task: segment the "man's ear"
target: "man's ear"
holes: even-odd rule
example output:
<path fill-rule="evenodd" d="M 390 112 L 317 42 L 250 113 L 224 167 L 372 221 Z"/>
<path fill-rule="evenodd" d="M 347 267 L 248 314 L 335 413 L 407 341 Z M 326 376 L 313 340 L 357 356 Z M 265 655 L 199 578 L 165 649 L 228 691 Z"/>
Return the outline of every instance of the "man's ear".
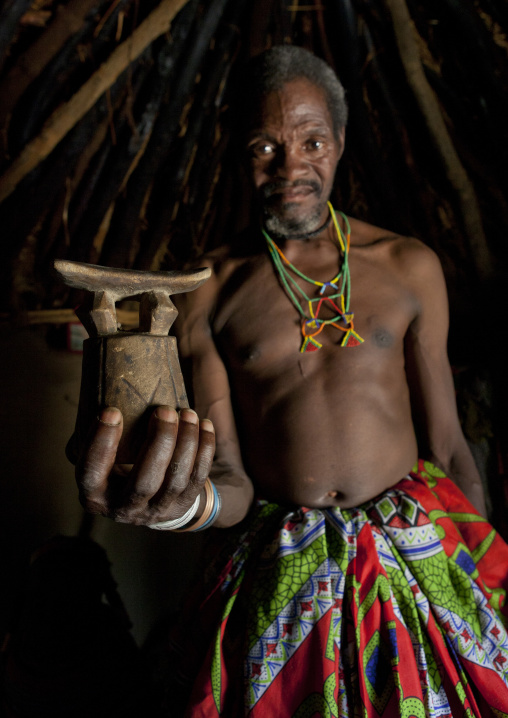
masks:
<path fill-rule="evenodd" d="M 339 151 L 338 156 L 339 161 L 344 151 L 345 145 L 345 135 L 346 129 L 344 125 L 339 131 L 337 139 L 337 143 Z"/>

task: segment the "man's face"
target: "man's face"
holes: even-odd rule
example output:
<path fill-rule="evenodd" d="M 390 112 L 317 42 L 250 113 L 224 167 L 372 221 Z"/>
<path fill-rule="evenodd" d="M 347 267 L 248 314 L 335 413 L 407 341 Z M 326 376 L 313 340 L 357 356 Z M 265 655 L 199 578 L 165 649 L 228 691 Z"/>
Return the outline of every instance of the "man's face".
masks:
<path fill-rule="evenodd" d="M 269 93 L 261 101 L 259 111 L 252 121 L 250 131 L 247 136 L 247 144 L 250 172 L 261 206 L 266 229 L 280 236 L 288 236 L 309 233 L 317 229 L 325 222 L 328 215 L 327 203 L 332 189 L 336 167 L 343 150 L 344 142 L 344 129 L 337 140 L 334 134 L 332 121 L 323 90 L 302 77 L 287 84 L 281 90 Z"/>

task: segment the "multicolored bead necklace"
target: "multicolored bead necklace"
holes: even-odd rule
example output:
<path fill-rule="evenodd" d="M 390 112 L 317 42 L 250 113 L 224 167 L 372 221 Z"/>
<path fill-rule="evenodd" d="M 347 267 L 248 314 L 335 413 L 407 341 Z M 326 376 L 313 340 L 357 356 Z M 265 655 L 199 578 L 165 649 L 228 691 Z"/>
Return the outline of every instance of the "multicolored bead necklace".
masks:
<path fill-rule="evenodd" d="M 357 346 L 365 341 L 354 330 L 354 314 L 349 311 L 351 281 L 348 260 L 351 230 L 347 217 L 341 211 L 340 214 L 346 225 L 347 233 L 345 241 L 334 210 L 329 201 L 328 205 L 343 255 L 342 268 L 329 282 L 319 282 L 308 277 L 297 269 L 286 257 L 263 228 L 262 231 L 268 245 L 269 252 L 282 283 L 289 297 L 301 316 L 301 330 L 303 338 L 300 353 L 317 351 L 323 346 L 316 338 L 326 326 L 331 325 L 345 334 L 340 343 L 343 347 Z M 288 269 L 303 280 L 319 288 L 319 296 L 311 299 L 299 285 Z M 324 305 L 332 309 L 333 316 L 327 319 L 320 318 L 319 313 Z M 297 293 L 303 297 L 303 303 L 308 309 L 308 315 L 303 309 Z M 333 293 L 325 295 L 326 289 L 331 289 Z"/>

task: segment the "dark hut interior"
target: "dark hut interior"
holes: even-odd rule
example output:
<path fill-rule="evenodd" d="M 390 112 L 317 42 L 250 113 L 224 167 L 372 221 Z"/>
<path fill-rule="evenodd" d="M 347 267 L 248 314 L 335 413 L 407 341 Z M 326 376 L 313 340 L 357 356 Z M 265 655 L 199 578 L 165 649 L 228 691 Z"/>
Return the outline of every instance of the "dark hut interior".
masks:
<path fill-rule="evenodd" d="M 54 259 L 62 258 L 116 267 L 152 270 L 179 268 L 210 247 L 230 242 L 249 219 L 248 192 L 231 139 L 235 125 L 228 106 L 247 58 L 274 44 L 291 43 L 311 49 L 335 68 L 346 89 L 350 110 L 346 149 L 337 177 L 333 203 L 350 214 L 402 234 L 416 236 L 435 250 L 443 263 L 450 299 L 451 327 L 449 344 L 461 421 L 485 481 L 492 523 L 507 537 L 508 402 L 503 344 L 503 287 L 507 278 L 508 186 L 508 6 L 499 0 L 200 0 L 4 0 L 0 9 L 0 244 L 3 405 L 1 498 L 4 590 L 1 629 L 5 632 L 28 557 L 37 545 L 54 534 L 87 533 L 107 549 L 138 640 L 142 642 L 157 615 L 181 601 L 182 587 L 170 582 L 170 574 L 190 578 L 195 540 L 83 518 L 64 450 L 76 413 L 81 357 L 68 342 L 80 296 L 57 282 L 51 270 Z M 124 321 L 129 324 L 129 305 L 124 306 Z"/>

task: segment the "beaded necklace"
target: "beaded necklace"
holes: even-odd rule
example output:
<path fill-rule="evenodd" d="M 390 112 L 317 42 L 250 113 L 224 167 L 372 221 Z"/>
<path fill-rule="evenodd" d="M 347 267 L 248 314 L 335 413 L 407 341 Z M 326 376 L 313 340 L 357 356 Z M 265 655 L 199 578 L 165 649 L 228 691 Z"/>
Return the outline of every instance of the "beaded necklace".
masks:
<path fill-rule="evenodd" d="M 326 326 L 331 325 L 345 334 L 340 343 L 343 347 L 357 346 L 365 341 L 354 330 L 354 314 L 349 311 L 350 299 L 350 275 L 348 259 L 351 229 L 347 218 L 341 211 L 340 213 L 346 225 L 347 233 L 345 241 L 334 210 L 329 201 L 328 205 L 343 255 L 342 266 L 336 275 L 328 282 L 322 282 L 309 278 L 299 270 L 289 261 L 263 228 L 262 232 L 265 237 L 272 260 L 282 283 L 290 299 L 301 316 L 301 330 L 303 338 L 300 353 L 318 351 L 323 346 L 316 338 Z M 319 296 L 310 299 L 288 270 L 319 289 Z M 334 315 L 328 319 L 320 318 L 319 314 L 323 306 L 331 307 Z M 297 293 L 303 297 L 303 305 L 307 307 L 308 313 L 303 309 Z M 331 289 L 333 293 L 325 295 L 326 289 Z"/>

